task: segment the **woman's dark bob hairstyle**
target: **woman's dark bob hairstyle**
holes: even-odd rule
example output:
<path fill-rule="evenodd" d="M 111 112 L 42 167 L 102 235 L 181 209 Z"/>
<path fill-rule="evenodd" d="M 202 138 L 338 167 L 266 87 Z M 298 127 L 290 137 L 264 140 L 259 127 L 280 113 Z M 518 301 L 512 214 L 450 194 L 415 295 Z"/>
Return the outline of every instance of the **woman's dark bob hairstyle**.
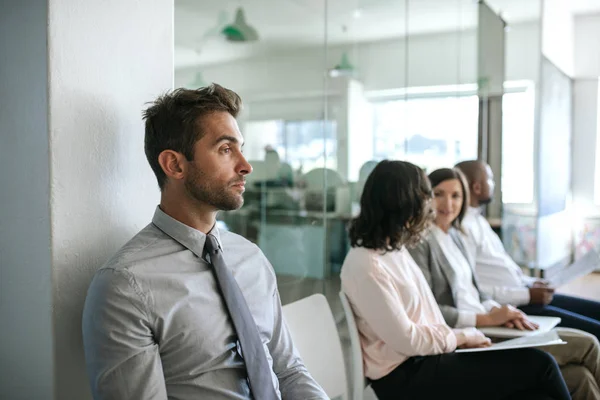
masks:
<path fill-rule="evenodd" d="M 420 168 L 408 162 L 383 160 L 376 166 L 367 179 L 361 197 L 361 210 L 359 215 L 351 221 L 349 231 L 352 246 L 387 251 L 399 250 L 406 245 L 411 246 L 418 243 L 430 220 L 430 212 L 431 187 L 426 175 Z"/>

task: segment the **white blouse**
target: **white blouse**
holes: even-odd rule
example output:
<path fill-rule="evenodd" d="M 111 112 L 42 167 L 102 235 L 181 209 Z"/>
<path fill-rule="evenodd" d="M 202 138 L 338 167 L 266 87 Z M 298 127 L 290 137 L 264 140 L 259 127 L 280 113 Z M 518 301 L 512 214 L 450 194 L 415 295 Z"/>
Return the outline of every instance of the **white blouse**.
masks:
<path fill-rule="evenodd" d="M 494 301 L 488 301 L 481 303 L 479 293 L 473 282 L 473 272 L 469 263 L 465 256 L 449 234 L 445 232 L 435 224 L 432 229 L 435 238 L 438 242 L 455 273 L 456 277 L 453 288 L 455 295 L 456 307 L 459 311 L 459 315 L 456 328 L 468 327 L 472 327 L 476 325 L 476 314 L 484 314 L 499 304 Z"/>

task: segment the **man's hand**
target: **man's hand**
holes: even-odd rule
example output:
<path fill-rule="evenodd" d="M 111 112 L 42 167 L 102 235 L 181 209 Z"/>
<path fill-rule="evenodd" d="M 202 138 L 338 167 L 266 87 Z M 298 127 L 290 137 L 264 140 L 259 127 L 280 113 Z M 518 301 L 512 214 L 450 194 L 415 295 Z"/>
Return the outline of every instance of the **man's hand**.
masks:
<path fill-rule="evenodd" d="M 535 286 L 535 282 L 533 287 L 529 288 L 530 300 L 529 304 L 538 305 L 545 305 L 549 304 L 552 300 L 555 289 L 547 286 Z"/>
<path fill-rule="evenodd" d="M 550 286 L 550 285 L 549 281 L 542 279 L 538 279 L 540 280 L 536 280 L 533 284 L 532 287 L 538 287 L 549 288 Z"/>
<path fill-rule="evenodd" d="M 477 319 L 476 325 L 481 327 L 490 326 L 502 326 L 508 322 L 511 321 L 524 319 L 526 317 L 524 313 L 516 308 L 512 306 L 508 305 L 504 305 L 500 307 L 494 307 L 489 313 L 485 314 L 478 314 Z"/>
<path fill-rule="evenodd" d="M 489 347 L 491 344 L 491 340 L 485 336 L 482 332 L 474 328 L 456 329 L 457 340 L 457 344 L 459 348 L 474 348 Z"/>

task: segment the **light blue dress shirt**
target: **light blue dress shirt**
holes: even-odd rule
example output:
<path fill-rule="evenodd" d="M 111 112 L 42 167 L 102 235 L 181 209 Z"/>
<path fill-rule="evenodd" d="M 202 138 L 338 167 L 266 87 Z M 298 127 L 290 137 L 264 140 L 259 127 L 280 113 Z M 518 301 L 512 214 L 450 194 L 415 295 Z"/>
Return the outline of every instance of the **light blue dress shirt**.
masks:
<path fill-rule="evenodd" d="M 219 291 L 210 265 L 203 259 L 196 257 L 190 248 L 202 255 L 206 235 L 170 217 L 157 207 L 153 221 L 126 244 L 96 273 L 88 291 L 83 317 L 83 336 L 87 369 L 94 399 L 129 400 L 251 399 L 244 362 L 240 354 L 236 335 Z M 274 270 L 258 247 L 240 236 L 214 227 L 211 233 L 216 236 L 224 252 L 224 258 L 240 287 L 258 327 L 268 360 L 272 367 L 274 384 L 282 399 L 301 400 L 329 398 L 307 371 L 293 344 L 283 318 Z"/>

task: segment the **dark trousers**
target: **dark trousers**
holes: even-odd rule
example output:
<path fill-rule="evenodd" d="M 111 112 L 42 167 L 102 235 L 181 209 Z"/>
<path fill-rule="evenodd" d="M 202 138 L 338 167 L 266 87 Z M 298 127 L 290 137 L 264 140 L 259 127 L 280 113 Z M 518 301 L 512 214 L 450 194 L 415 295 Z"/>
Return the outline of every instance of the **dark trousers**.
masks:
<path fill-rule="evenodd" d="M 551 303 L 547 306 L 529 305 L 518 307 L 524 312 L 531 315 L 554 316 L 562 318 L 559 326 L 583 330 L 594 335 L 600 340 L 600 302 L 565 295 L 555 294 Z"/>
<path fill-rule="evenodd" d="M 452 353 L 430 356 L 411 357 L 385 377 L 372 381 L 372 387 L 379 400 L 407 400 L 414 399 L 423 400 L 454 399 L 493 400 L 508 399 L 512 400 L 523 399 L 542 399 L 565 400 L 571 398 L 556 361 L 547 353 L 537 349 L 529 348 L 525 349 L 468 353 Z"/>

